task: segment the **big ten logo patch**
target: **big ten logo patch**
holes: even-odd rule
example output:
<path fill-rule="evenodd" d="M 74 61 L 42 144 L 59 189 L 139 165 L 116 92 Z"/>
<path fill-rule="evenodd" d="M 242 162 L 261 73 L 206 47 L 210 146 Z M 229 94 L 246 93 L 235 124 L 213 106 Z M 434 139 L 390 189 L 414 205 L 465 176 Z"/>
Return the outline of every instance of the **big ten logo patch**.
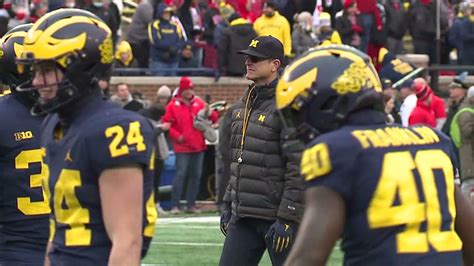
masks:
<path fill-rule="evenodd" d="M 108 64 L 112 63 L 114 59 L 113 50 L 113 45 L 111 37 L 110 36 L 106 38 L 105 39 L 102 44 L 99 45 L 100 55 L 101 53 L 101 63 L 104 64 Z"/>
<path fill-rule="evenodd" d="M 30 131 L 20 131 L 22 132 L 18 132 L 14 133 L 14 135 L 15 141 L 19 141 L 23 140 L 30 139 L 34 138 L 33 133 Z"/>

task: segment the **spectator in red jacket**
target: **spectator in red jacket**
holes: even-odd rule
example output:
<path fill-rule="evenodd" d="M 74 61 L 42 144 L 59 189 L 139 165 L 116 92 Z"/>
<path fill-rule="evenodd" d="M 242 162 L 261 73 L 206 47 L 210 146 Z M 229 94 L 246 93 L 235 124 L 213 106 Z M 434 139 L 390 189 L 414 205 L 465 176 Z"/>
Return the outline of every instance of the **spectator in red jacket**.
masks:
<path fill-rule="evenodd" d="M 186 192 L 187 208 L 188 212 L 196 213 L 200 212 L 195 205 L 195 201 L 199 190 L 204 156 L 204 151 L 207 149 L 203 132 L 194 127 L 194 119 L 202 109 L 208 109 L 207 104 L 200 98 L 195 95 L 192 81 L 187 77 L 182 77 L 180 81 L 177 94 L 166 107 L 166 112 L 162 119 L 164 129 L 169 128 L 169 135 L 172 141 L 176 157 L 176 173 L 173 181 L 172 196 L 172 205 L 171 214 L 177 214 L 180 212 L 179 207 L 179 202 L 182 195 L 185 179 L 188 179 Z M 208 115 L 210 120 L 214 123 L 218 120 L 217 113 L 208 111 Z"/>
<path fill-rule="evenodd" d="M 430 87 L 425 84 L 419 81 L 417 83 L 416 80 L 414 84 L 417 98 L 417 104 L 411 114 L 409 118 L 409 126 L 422 124 L 435 128 L 436 126 L 436 122 L 435 113 L 432 106 L 433 100 L 434 95 Z"/>
<path fill-rule="evenodd" d="M 432 93 L 431 106 L 435 116 L 436 125 L 435 128 L 439 130 L 441 130 L 444 124 L 446 123 L 447 117 L 445 101 L 441 98 Z M 424 78 L 418 78 L 414 80 L 415 91 L 424 87 L 422 86 L 426 86 L 430 91 L 432 91 L 427 82 Z"/>
<path fill-rule="evenodd" d="M 264 0 L 229 0 L 226 2 L 233 6 L 234 9 L 244 18 L 248 20 L 253 23 L 256 19 L 262 15 L 263 10 L 263 6 L 266 1 Z"/>

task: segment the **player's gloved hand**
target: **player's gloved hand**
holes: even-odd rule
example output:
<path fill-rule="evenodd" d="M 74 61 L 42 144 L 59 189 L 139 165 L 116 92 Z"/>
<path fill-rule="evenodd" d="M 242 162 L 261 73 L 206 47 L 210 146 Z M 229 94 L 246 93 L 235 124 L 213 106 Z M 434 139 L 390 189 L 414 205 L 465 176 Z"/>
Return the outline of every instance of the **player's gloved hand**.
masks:
<path fill-rule="evenodd" d="M 231 217 L 231 210 L 225 210 L 222 214 L 220 218 L 220 229 L 224 236 L 228 235 L 227 234 L 227 231 Z"/>
<path fill-rule="evenodd" d="M 273 252 L 278 253 L 288 251 L 291 247 L 294 241 L 296 233 L 296 227 L 293 223 L 289 222 L 279 219 L 277 219 L 271 226 L 268 231 L 265 237 L 266 241 L 267 241 L 267 245 L 271 245 Z"/>

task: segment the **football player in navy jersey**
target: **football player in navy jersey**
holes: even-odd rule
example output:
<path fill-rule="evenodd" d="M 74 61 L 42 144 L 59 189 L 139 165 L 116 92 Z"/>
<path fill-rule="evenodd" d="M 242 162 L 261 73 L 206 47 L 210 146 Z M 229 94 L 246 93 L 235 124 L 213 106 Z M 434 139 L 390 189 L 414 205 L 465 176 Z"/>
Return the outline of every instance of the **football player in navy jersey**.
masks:
<path fill-rule="evenodd" d="M 44 154 L 44 161 L 48 174 L 46 191 L 49 196 L 52 214 L 50 235 L 45 265 L 139 265 L 141 257 L 145 255 L 154 233 L 154 224 L 157 217 L 153 193 L 153 168 L 154 156 L 151 125 L 140 115 L 122 109 L 104 100 L 98 85 L 98 81 L 109 78 L 113 56 L 111 32 L 104 22 L 90 12 L 76 9 L 60 9 L 47 14 L 38 20 L 26 35 L 22 56 L 17 62 L 23 67 L 32 71 L 32 80 L 20 86 L 18 90 L 38 92 L 39 98 L 31 111 L 35 114 L 48 114 L 43 125 L 41 143 Z"/>
<path fill-rule="evenodd" d="M 30 92 L 20 92 L 16 90 L 16 86 L 30 78 L 29 72 L 18 73 L 15 59 L 22 50 L 23 40 L 27 31 L 31 28 L 31 24 L 26 24 L 13 29 L 0 39 L 0 85 L 9 88 L 12 93 L 0 98 L 0 221 L 0 265 L 42 265 L 47 243 L 49 228 L 49 223 L 48 219 L 50 211 L 48 200 L 42 187 L 42 181 L 46 174 L 46 170 L 42 162 L 42 153 L 40 147 L 40 129 L 43 118 L 39 116 L 34 117 L 29 112 L 35 101 L 34 95 Z"/>
<path fill-rule="evenodd" d="M 463 255 L 470 266 L 474 260 L 474 231 L 470 230 L 474 217 L 473 210 L 454 184 L 455 171 L 454 154 L 450 140 L 437 130 L 422 126 L 413 128 L 385 124 L 380 81 L 368 56 L 355 49 L 345 46 L 328 46 L 309 51 L 291 64 L 285 71 L 276 89 L 276 104 L 287 124 L 292 124 L 298 128 L 302 138 L 309 143 L 302 157 L 301 170 L 307 182 L 305 213 L 297 238 L 286 265 L 325 265 L 336 241 L 342 236 L 341 248 L 344 253 L 344 265 L 463 265 Z"/>

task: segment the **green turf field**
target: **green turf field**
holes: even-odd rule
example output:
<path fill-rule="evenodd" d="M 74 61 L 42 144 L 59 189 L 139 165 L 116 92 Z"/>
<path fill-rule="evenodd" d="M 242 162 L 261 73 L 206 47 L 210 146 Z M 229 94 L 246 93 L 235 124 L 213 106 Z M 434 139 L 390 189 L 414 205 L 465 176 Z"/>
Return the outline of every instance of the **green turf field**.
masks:
<path fill-rule="evenodd" d="M 214 216 L 202 216 L 198 217 L 194 216 L 159 218 L 154 238 L 147 256 L 143 261 L 144 264 L 167 265 L 190 265 L 194 266 L 201 265 L 217 265 L 219 260 L 224 238 L 219 229 L 219 224 L 217 214 Z M 335 248 L 328 265 L 342 265 L 342 255 L 338 248 Z M 271 265 L 269 258 L 266 254 L 259 265 Z"/>

